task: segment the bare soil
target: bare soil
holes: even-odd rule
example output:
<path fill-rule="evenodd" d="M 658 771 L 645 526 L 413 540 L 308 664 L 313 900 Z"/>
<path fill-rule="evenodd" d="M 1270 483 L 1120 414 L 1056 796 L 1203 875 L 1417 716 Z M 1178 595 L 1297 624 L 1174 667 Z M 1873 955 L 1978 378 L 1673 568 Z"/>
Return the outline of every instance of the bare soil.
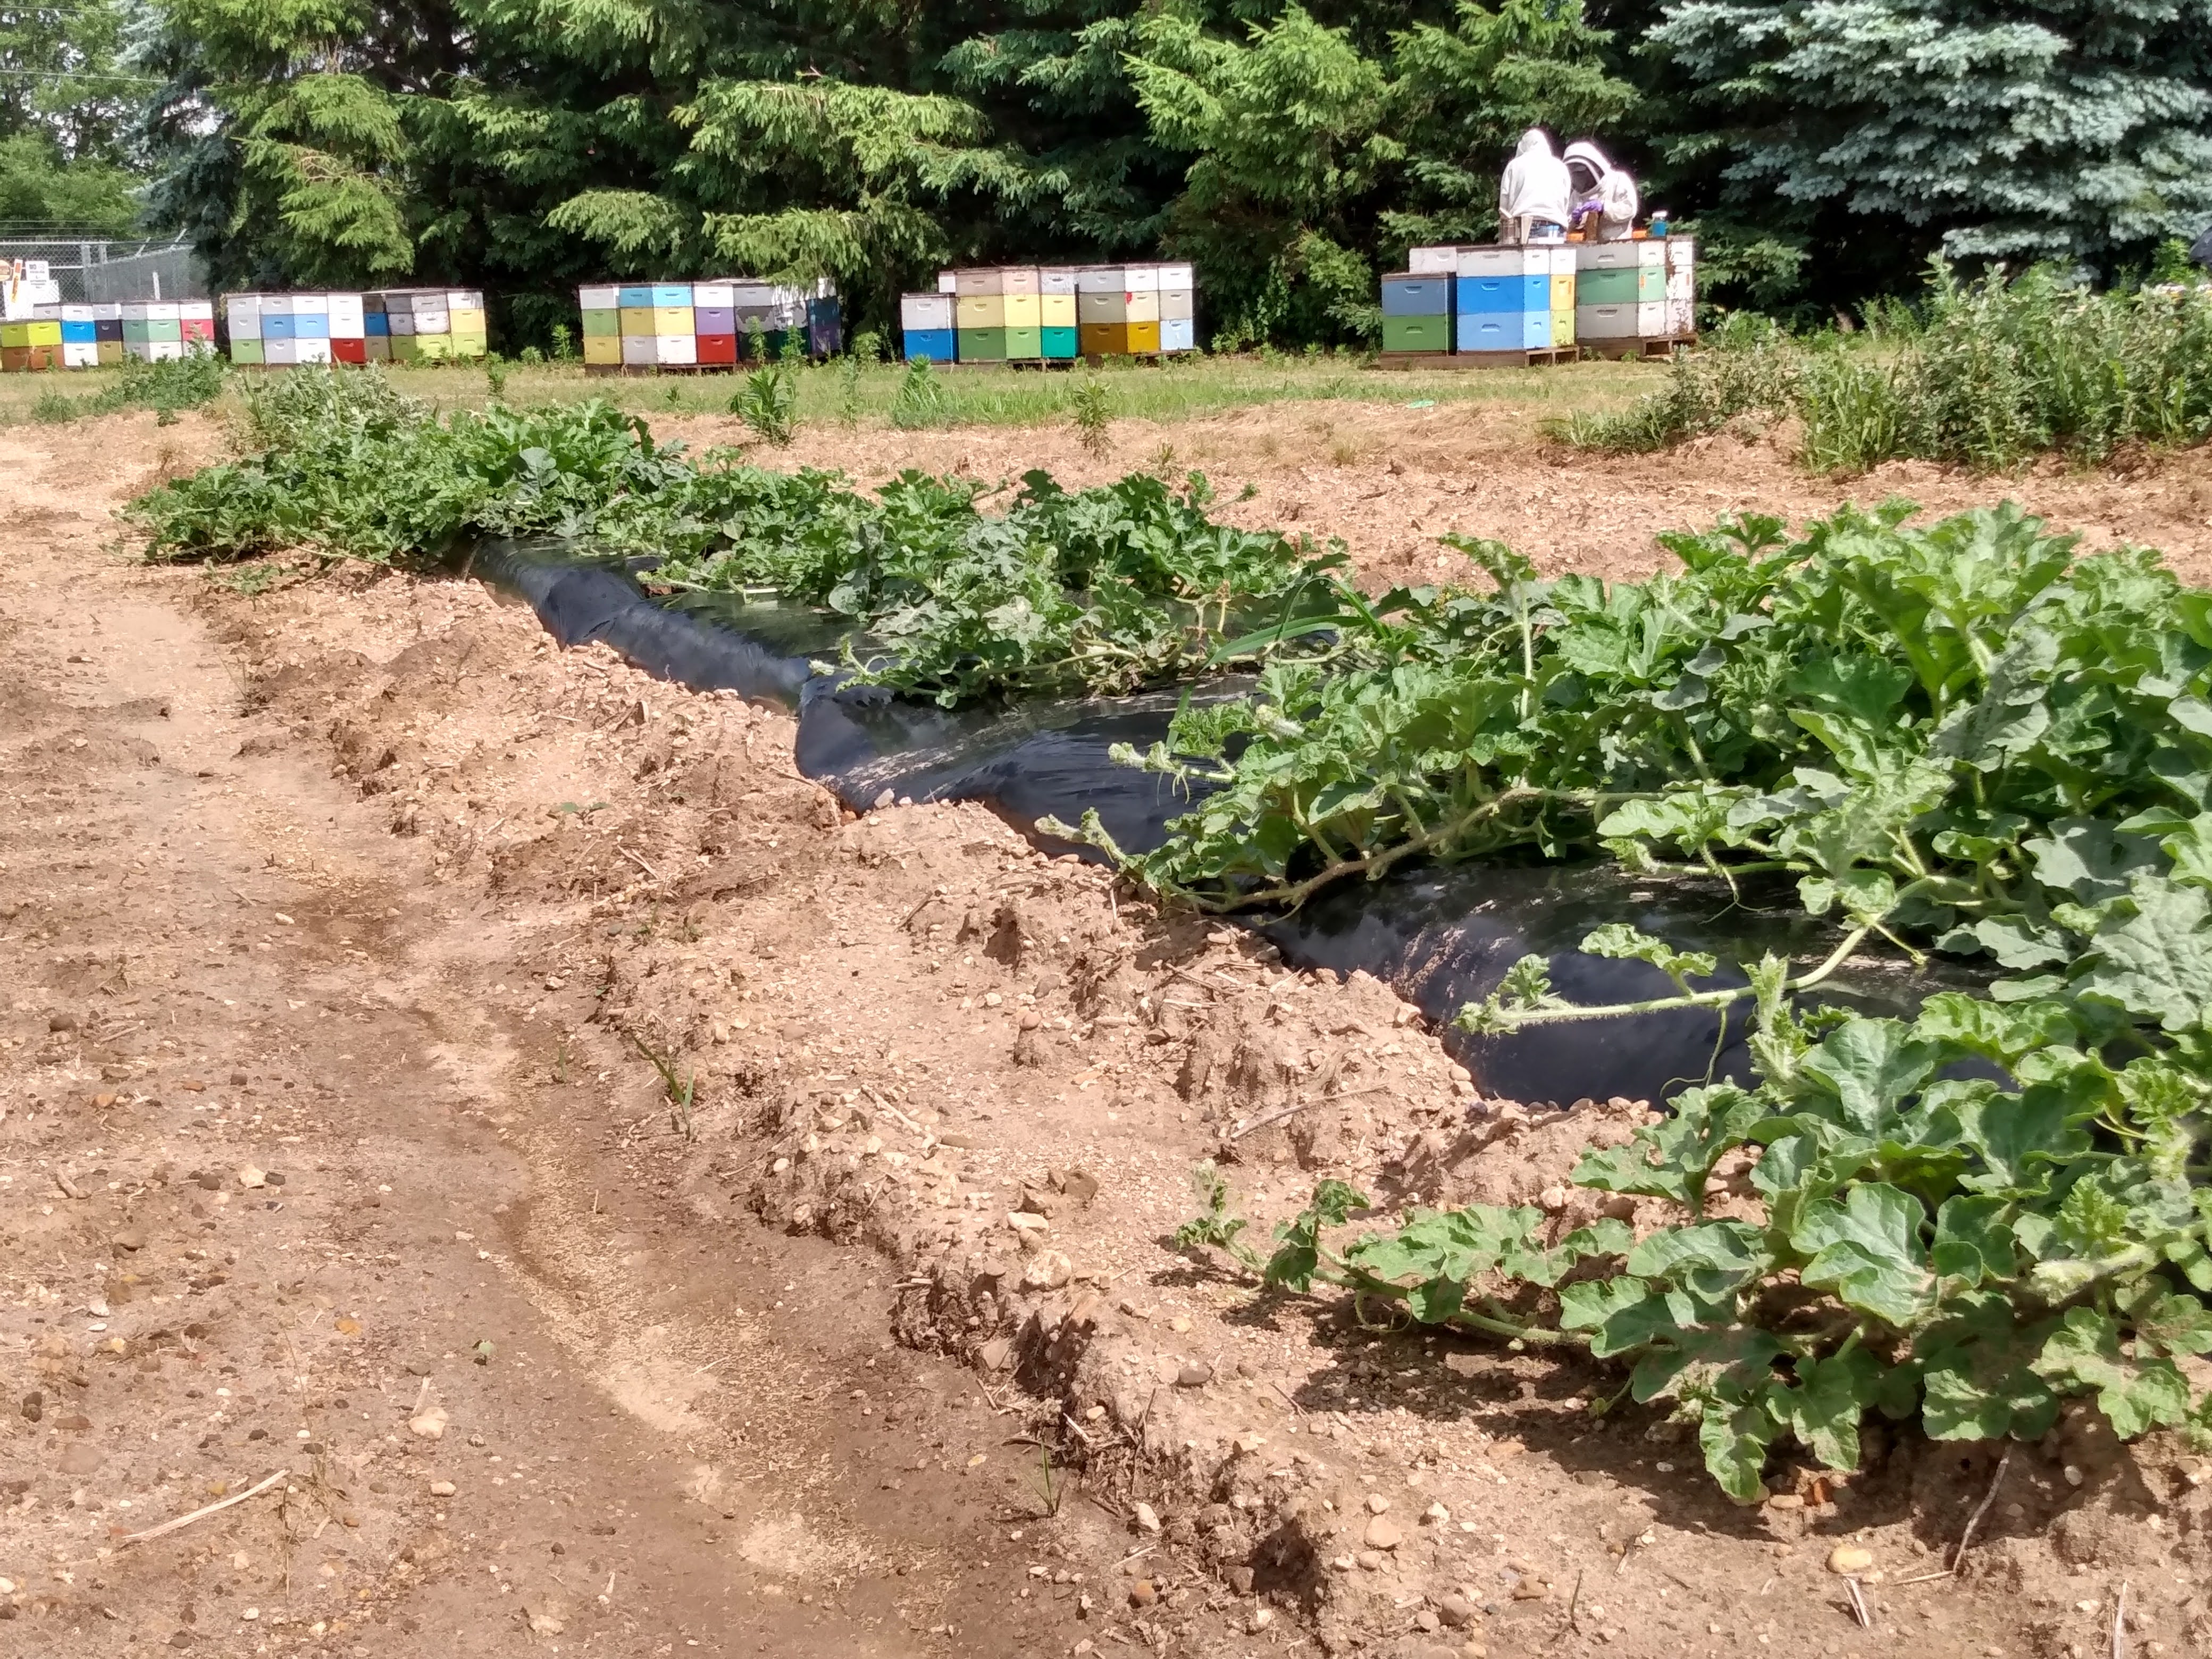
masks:
<path fill-rule="evenodd" d="M 1705 528 L 1724 515 L 1760 512 L 1796 523 L 1852 501 L 1868 507 L 1897 496 L 1919 504 L 1927 518 L 2012 498 L 2095 550 L 2128 543 L 2159 547 L 2186 580 L 2212 585 L 2212 448 L 2131 456 L 2123 466 L 2091 471 L 2049 462 L 2017 474 L 1984 478 L 1921 462 L 1888 464 L 1863 477 L 1832 480 L 1808 476 L 1791 460 L 1795 428 L 1717 434 L 1659 456 L 1596 458 L 1542 439 L 1527 411 L 1492 404 L 1405 407 L 1346 401 L 1264 406 L 1176 423 L 1116 421 L 1103 455 L 1087 453 L 1072 428 L 922 430 L 808 425 L 788 451 L 756 450 L 762 465 L 838 466 L 872 483 L 908 466 L 1012 480 L 1039 466 L 1071 486 L 1109 481 L 1139 467 L 1179 480 L 1189 468 L 1206 472 L 1227 519 L 1250 526 L 1283 526 L 1345 542 L 1370 586 L 1468 575 L 1466 561 L 1437 545 L 1446 532 L 1504 540 L 1553 574 L 1571 570 L 1612 577 L 1639 577 L 1672 564 L 1653 537 L 1662 531 Z M 654 430 L 700 446 L 746 443 L 751 434 L 736 420 L 656 419 Z"/>
<path fill-rule="evenodd" d="M 0 435 L 11 493 L 0 530 L 0 1652 L 447 1655 L 476 1647 L 609 1654 L 1566 1653 L 2107 1654 L 2122 1594 L 2131 1652 L 2195 1652 L 2209 1640 L 2206 1465 L 2163 1440 L 2122 1449 L 2087 1415 L 2013 1453 L 1961 1571 L 1936 1577 L 1996 1470 L 1996 1451 L 1875 1429 L 1855 1478 L 1783 1467 L 1760 1507 L 1720 1499 L 1677 1428 L 1630 1405 L 1594 1419 L 1607 1370 L 1376 1325 L 1337 1302 L 1273 1297 L 1171 1247 L 1195 1159 L 1221 1158 L 1258 1236 L 1334 1175 L 1384 1205 L 1541 1198 L 1586 1143 L 1621 1139 L 1644 1108 L 1620 1100 L 1547 1116 L 1480 1099 L 1409 1006 L 1373 980 L 1297 973 L 1241 932 L 1156 915 L 1088 866 L 1048 860 L 976 805 L 891 808 L 856 820 L 793 770 L 787 714 L 651 681 L 602 651 L 557 652 L 526 612 L 463 580 L 336 572 L 248 594 L 201 573 L 132 565 L 108 514 L 135 489 L 219 448 L 212 426 L 123 418 Z M 1420 556 L 1392 518 L 1514 536 L 1552 564 L 1635 569 L 1653 531 L 1735 504 L 1798 512 L 1826 498 L 1756 447 L 1714 447 L 1641 469 L 1566 465 L 1510 434 L 1379 418 L 1363 455 L 1316 455 L 1305 407 L 1173 428 L 1158 441 L 1262 493 L 1238 511 L 1345 536 L 1376 576 Z M 2175 458 L 2135 483 L 2039 475 L 2015 488 L 2058 521 L 2204 556 L 2202 457 Z M 1109 475 L 1152 435 L 1121 430 L 1103 464 L 1058 434 L 806 434 L 789 460 Z M 1863 1629 L 1830 1549 L 1863 1547 Z M 1990 499 L 1989 485 L 1922 479 L 1931 506 Z M 133 1534 L 245 1492 L 243 1501 L 149 1540 Z"/>

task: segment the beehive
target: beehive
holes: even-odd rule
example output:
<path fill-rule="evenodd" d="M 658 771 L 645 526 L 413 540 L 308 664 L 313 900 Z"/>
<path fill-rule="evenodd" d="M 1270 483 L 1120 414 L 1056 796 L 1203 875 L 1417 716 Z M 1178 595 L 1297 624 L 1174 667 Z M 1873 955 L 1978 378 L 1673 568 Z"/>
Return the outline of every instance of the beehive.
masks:
<path fill-rule="evenodd" d="M 1454 279 L 1456 349 L 1462 352 L 1546 350 L 1553 345 L 1553 249 L 1543 245 L 1462 248 Z"/>
<path fill-rule="evenodd" d="M 998 266 L 940 271 L 937 294 L 902 296 L 902 325 L 907 356 L 941 357 L 944 343 L 916 322 L 940 315 L 931 301 L 949 298 L 952 305 L 953 349 L 959 362 L 1066 362 L 1079 355 L 1091 357 L 1185 352 L 1196 349 L 1194 269 L 1186 263 L 1081 266 Z"/>

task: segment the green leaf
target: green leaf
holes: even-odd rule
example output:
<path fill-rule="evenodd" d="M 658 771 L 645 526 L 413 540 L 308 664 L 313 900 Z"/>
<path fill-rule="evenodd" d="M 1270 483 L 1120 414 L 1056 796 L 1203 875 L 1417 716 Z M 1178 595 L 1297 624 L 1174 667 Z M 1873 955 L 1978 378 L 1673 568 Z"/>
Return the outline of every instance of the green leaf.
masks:
<path fill-rule="evenodd" d="M 1911 1026 L 1889 1019 L 1852 1019 L 1830 1036 L 1804 1060 L 1802 1068 L 1803 1087 L 1798 1091 L 1799 1109 L 1812 1109 L 1862 1135 L 1879 1136 L 1893 1122 L 1899 1103 L 1923 1086 L 1942 1057 L 1940 1048 L 1916 1035 Z"/>
<path fill-rule="evenodd" d="M 2212 1310 L 2197 1297 L 2180 1293 L 2166 1293 L 2133 1313 L 2131 1322 L 2139 1345 L 2148 1345 L 2153 1351 L 2172 1358 L 2212 1352 Z"/>
<path fill-rule="evenodd" d="M 2011 1204 L 1998 1197 L 1960 1195 L 1946 1200 L 1938 1212 L 1936 1235 L 1930 1251 L 1931 1267 L 1949 1291 L 1976 1289 L 1985 1281 L 2009 1281 L 2016 1273 L 2015 1243 L 2012 1228 L 2005 1218 Z"/>
<path fill-rule="evenodd" d="M 1644 961 L 1654 966 L 1680 983 L 1690 978 L 1712 976 L 1718 963 L 1711 953 L 1682 951 L 1625 923 L 1611 923 L 1585 936 L 1579 947 L 1585 954 L 1615 959 Z"/>
<path fill-rule="evenodd" d="M 1869 1351 L 1854 1346 L 1829 1358 L 1801 1359 L 1796 1364 L 1796 1386 L 1778 1391 L 1773 1402 L 1796 1438 L 1827 1468 L 1848 1470 L 1857 1468 L 1861 1454 L 1859 1425 L 1866 1409 L 1882 1395 L 1890 1370 Z"/>
<path fill-rule="evenodd" d="M 2084 999 L 2108 1002 L 2135 1015 L 2154 1018 L 2169 1032 L 2205 1024 L 2212 1012 L 2212 896 L 2201 890 L 2140 878 L 2129 895 L 2100 927 L 2090 942 L 2087 969 L 2075 980 L 2075 990 Z"/>
<path fill-rule="evenodd" d="M 1741 1503 L 1755 1503 L 1766 1496 L 1761 1473 L 1779 1427 L 1773 1417 L 1758 1400 L 1717 1393 L 1704 1401 L 1698 1422 L 1698 1440 L 1707 1470 L 1726 1494 Z"/>
<path fill-rule="evenodd" d="M 2154 1425 L 2177 1425 L 2188 1419 L 2191 1401 L 2186 1382 L 2169 1359 L 2157 1358 L 2131 1362 L 2121 1357 L 2118 1326 L 2109 1316 L 2086 1307 L 2069 1308 L 2058 1328 L 2050 1335 L 2033 1368 L 2045 1381 L 2068 1391 L 2095 1391 L 2101 1409 L 2121 1439 L 2133 1439 Z"/>
<path fill-rule="evenodd" d="M 1926 1215 L 1918 1201 L 1900 1189 L 1881 1182 L 1854 1185 L 1842 1200 L 1826 1200 L 1808 1208 L 1790 1235 L 1791 1246 L 1810 1256 L 1799 1274 L 1808 1286 L 1829 1289 L 1847 1305 L 1901 1327 L 1911 1323 L 1923 1311 L 1932 1284 L 1918 1234 Z"/>
<path fill-rule="evenodd" d="M 1714 1275 L 1731 1285 L 1741 1284 L 1768 1270 L 1773 1260 L 1765 1246 L 1763 1231 L 1742 1221 L 1723 1220 L 1687 1227 L 1661 1227 L 1632 1245 L 1625 1265 L 1630 1276 L 1672 1284 L 1692 1272 Z"/>

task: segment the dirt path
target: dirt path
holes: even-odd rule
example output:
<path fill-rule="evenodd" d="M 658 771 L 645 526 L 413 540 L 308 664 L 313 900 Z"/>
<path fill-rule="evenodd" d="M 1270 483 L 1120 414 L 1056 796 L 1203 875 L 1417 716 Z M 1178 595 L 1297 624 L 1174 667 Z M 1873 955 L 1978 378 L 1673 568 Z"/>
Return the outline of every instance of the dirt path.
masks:
<path fill-rule="evenodd" d="M 103 552 L 113 502 L 216 444 L 210 428 L 126 419 L 0 439 L 0 465 L 25 486 L 0 523 L 0 1651 L 430 1654 L 461 1651 L 911 1655 L 1686 1654 L 2103 1655 L 2122 1584 L 2142 1653 L 2202 1646 L 2212 1482 L 2185 1446 L 2121 1449 L 2084 1413 L 2014 1456 L 1964 1574 L 1935 1576 L 1996 1469 L 1995 1451 L 1869 1428 L 1864 1468 L 1846 1480 L 1778 1458 L 1762 1506 L 1722 1501 L 1662 1407 L 1589 1413 L 1613 1371 L 1361 1321 L 1350 1306 L 1273 1297 L 1173 1247 L 1195 1159 L 1218 1157 L 1258 1238 L 1328 1176 L 1404 1206 L 1540 1201 L 1589 1142 L 1620 1141 L 1644 1107 L 1621 1100 L 1547 1116 L 1480 1098 L 1408 1006 L 1370 979 L 1294 971 L 1248 934 L 1158 917 L 1087 867 L 1046 860 L 979 806 L 891 807 L 856 820 L 793 772 L 787 715 L 651 682 L 602 651 L 556 652 L 527 615 L 464 580 L 283 574 L 257 595 Z M 1838 1543 L 1867 1550 L 1868 1630 L 1826 1564 Z M 123 1539 L 283 1470 L 267 1490 L 156 1540 Z"/>
<path fill-rule="evenodd" d="M 83 511 L 15 514 L 0 568 L 0 1249 L 4 1247 L 0 1590 L 2 1650 L 426 1653 L 565 1643 L 603 1653 L 903 1654 L 933 1624 L 957 1650 L 1004 1653 L 1003 1632 L 947 1631 L 986 1573 L 1001 1500 L 948 1471 L 1003 1436 L 957 1372 L 891 1349 L 882 1279 L 814 1243 L 673 1232 L 664 1194 L 591 1165 L 592 1146 L 538 1131 L 527 1087 L 556 1056 L 526 1013 L 499 1007 L 518 938 L 492 907 L 428 884 L 422 844 L 394 841 L 383 814 L 241 705 L 240 669 L 188 608 L 198 578 L 138 573 L 97 550 L 108 531 L 96 499 Z M 860 1390 L 942 1397 L 952 1447 L 921 1474 L 851 1407 Z M 282 1470 L 274 1487 L 163 1539 L 126 1546 L 125 1538 Z M 35 468 L 48 457 L 17 449 L 0 465 Z"/>

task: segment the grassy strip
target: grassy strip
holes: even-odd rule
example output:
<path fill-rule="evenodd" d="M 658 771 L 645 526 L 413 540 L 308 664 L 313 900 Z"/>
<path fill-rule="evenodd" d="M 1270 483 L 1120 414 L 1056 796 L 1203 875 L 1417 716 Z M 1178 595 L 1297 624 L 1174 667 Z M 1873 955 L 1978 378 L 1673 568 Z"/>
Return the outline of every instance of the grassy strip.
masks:
<path fill-rule="evenodd" d="M 1769 422 L 1793 416 L 1802 424 L 1800 461 L 1814 472 L 1851 475 L 1893 459 L 1923 459 L 1994 472 L 2054 451 L 2083 463 L 2104 462 L 2128 446 L 2186 447 L 2212 437 L 2212 290 L 2203 288 L 2098 294 L 2069 286 L 2047 270 L 1964 285 L 1939 265 L 1924 304 L 1879 311 L 1866 331 L 1794 338 L 1757 317 L 1735 318 L 1694 353 L 1678 353 L 1668 385 L 1622 411 L 1573 414 L 1549 428 L 1571 445 L 1611 453 L 1647 453 L 1667 448 L 1746 417 Z"/>

